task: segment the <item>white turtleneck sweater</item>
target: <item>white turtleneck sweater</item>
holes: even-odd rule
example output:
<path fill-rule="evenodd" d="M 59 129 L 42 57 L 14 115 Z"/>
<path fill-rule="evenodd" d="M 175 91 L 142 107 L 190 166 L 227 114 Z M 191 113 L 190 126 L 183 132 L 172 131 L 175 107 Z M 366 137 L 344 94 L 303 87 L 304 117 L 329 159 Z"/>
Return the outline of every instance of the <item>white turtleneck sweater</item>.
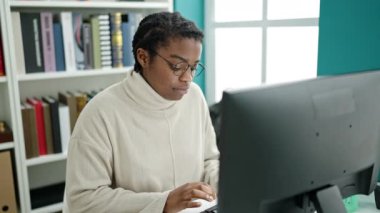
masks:
<path fill-rule="evenodd" d="M 76 123 L 69 145 L 67 164 L 65 204 L 65 212 L 129 212 L 162 213 L 169 191 L 189 182 L 203 181 L 211 185 L 216 189 L 218 180 L 219 164 L 219 154 L 216 143 L 214 130 L 209 115 L 208 108 L 201 91 L 197 85 L 192 83 L 188 92 L 180 101 L 168 101 L 155 92 L 139 73 L 130 72 L 124 80 L 108 88 L 100 93 L 91 100 L 82 112 Z"/>

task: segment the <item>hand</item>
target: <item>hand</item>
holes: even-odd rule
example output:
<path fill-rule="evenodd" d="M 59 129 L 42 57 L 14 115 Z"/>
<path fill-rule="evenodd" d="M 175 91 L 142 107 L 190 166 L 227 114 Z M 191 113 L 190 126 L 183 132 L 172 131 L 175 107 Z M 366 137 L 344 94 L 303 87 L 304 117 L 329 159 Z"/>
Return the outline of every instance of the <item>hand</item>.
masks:
<path fill-rule="evenodd" d="M 196 199 L 198 198 L 210 201 L 214 200 L 216 197 L 214 190 L 208 184 L 200 182 L 196 182 L 194 183 L 188 183 L 181 186 L 175 189 L 169 193 L 164 209 L 164 213 L 174 213 L 186 208 L 195 208 L 200 206 L 202 204 L 199 202 L 193 202 L 192 199 Z"/>

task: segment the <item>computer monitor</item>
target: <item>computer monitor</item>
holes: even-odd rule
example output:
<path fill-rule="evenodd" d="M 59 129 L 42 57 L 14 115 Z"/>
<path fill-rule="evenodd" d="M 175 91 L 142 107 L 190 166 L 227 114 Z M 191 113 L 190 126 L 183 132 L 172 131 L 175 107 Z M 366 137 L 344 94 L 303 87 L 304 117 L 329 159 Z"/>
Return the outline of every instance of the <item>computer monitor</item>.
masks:
<path fill-rule="evenodd" d="M 218 212 L 288 213 L 309 212 L 317 211 L 327 213 L 345 212 L 342 199 L 355 194 L 370 194 L 376 186 L 379 162 L 380 104 L 380 71 L 372 71 L 355 74 L 318 78 L 304 81 L 233 91 L 224 92 L 222 102 L 222 113 L 220 151 L 220 174 L 218 200 Z"/>

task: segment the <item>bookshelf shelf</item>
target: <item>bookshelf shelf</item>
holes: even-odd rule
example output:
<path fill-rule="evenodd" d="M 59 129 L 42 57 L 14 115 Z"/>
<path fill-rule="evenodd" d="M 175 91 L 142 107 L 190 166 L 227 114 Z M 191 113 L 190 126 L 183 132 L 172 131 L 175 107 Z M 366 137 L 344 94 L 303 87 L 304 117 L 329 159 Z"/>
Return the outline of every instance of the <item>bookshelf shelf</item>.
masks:
<path fill-rule="evenodd" d="M 136 10 L 145 9 L 143 10 L 152 9 L 156 10 L 159 9 L 165 9 L 169 8 L 169 2 L 146 2 L 148 1 L 140 2 L 126 2 L 94 1 L 86 1 L 82 2 L 74 1 L 10 1 L 10 6 L 12 10 L 16 10 L 21 11 L 25 9 L 29 10 L 38 9 L 36 10 L 47 9 L 71 10 L 76 9 L 88 9 L 117 10 L 129 9 Z"/>
<path fill-rule="evenodd" d="M 65 160 L 67 158 L 67 154 L 65 153 L 60 153 L 58 154 L 51 154 L 44 156 L 42 156 L 26 160 L 26 165 L 29 166 L 34 166 L 42 164 L 49 163 L 57 161 Z"/>
<path fill-rule="evenodd" d="M 51 79 L 72 78 L 83 77 L 98 76 L 107 75 L 107 76 L 127 73 L 127 71 L 133 69 L 132 67 L 128 67 L 124 68 L 120 68 L 116 69 L 114 68 L 110 69 L 96 70 L 85 70 L 70 72 L 63 72 L 43 73 L 28 74 L 20 75 L 18 77 L 18 81 L 26 81 L 47 80 Z"/>
<path fill-rule="evenodd" d="M 63 205 L 63 203 L 58 203 L 54 204 L 46 206 L 40 208 L 34 209 L 30 212 L 34 213 L 44 213 L 57 212 L 62 211 Z"/>
<path fill-rule="evenodd" d="M 0 143 L 0 151 L 9 149 L 13 149 L 14 147 L 14 142 L 7 142 L 5 143 Z"/>
<path fill-rule="evenodd" d="M 3 77 L 0 77 L 0 83 L 4 83 L 7 82 L 7 78 L 5 76 L 1 76 Z"/>

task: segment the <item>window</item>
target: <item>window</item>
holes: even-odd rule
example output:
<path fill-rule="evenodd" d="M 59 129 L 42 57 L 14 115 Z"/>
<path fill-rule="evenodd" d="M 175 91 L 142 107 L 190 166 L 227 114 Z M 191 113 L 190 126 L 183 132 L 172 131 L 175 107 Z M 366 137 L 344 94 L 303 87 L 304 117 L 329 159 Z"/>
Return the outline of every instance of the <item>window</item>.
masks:
<path fill-rule="evenodd" d="M 212 103 L 221 99 L 223 90 L 257 86 L 266 83 L 278 83 L 317 77 L 317 69 L 318 33 L 319 0 L 211 0 L 205 1 L 206 5 L 206 56 L 207 69 L 206 74 L 206 94 L 208 101 Z"/>

